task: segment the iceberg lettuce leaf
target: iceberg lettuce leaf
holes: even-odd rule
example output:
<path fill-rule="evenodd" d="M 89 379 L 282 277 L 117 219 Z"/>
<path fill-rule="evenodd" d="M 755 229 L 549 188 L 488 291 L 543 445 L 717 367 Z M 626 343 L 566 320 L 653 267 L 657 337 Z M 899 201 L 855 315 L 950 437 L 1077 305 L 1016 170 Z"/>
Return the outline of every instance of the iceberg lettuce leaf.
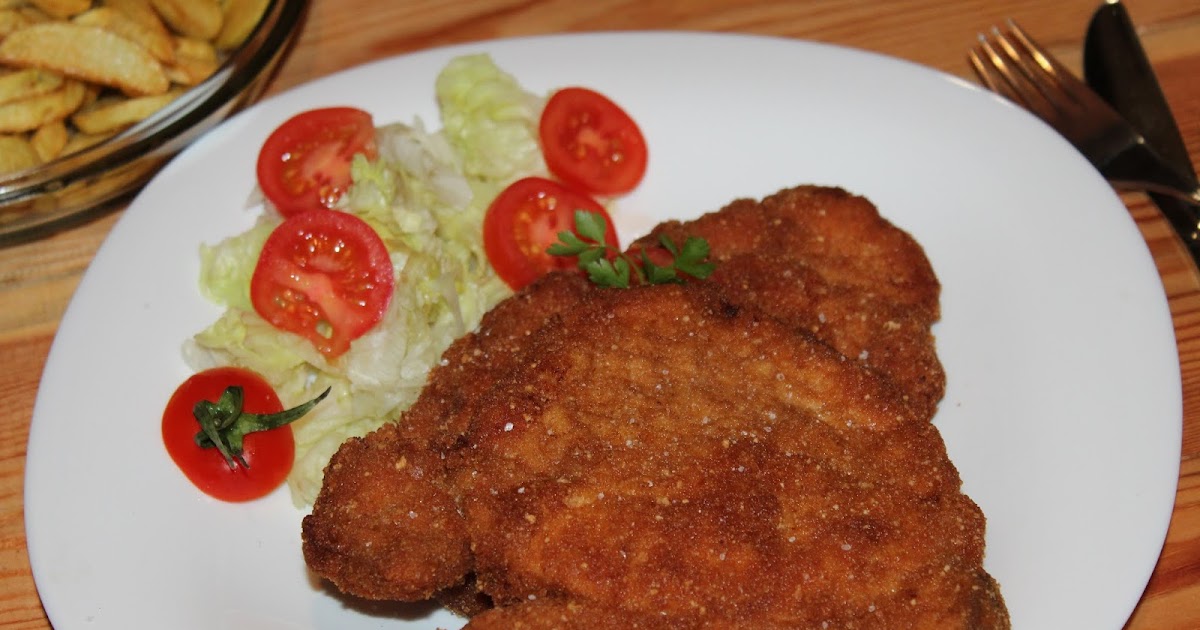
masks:
<path fill-rule="evenodd" d="M 463 171 L 469 176 L 495 180 L 509 180 L 521 174 L 545 170 L 537 135 L 537 125 L 544 99 L 525 91 L 512 76 L 501 70 L 486 53 L 460 56 L 451 61 L 440 74 L 436 82 L 436 95 L 440 107 L 445 136 L 463 158 Z"/>
<path fill-rule="evenodd" d="M 223 315 L 185 344 L 184 357 L 195 370 L 224 364 L 242 366 L 258 372 L 274 386 L 285 406 L 311 399 L 311 392 L 331 387 L 331 395 L 292 427 L 296 438 L 296 461 L 288 481 L 294 503 L 301 507 L 315 500 L 328 459 L 342 442 L 398 419 L 418 396 L 430 370 L 453 340 L 477 327 L 484 314 L 512 292 L 493 272 L 482 245 L 482 223 L 488 204 L 513 178 L 545 173 L 535 132 L 542 99 L 525 91 L 484 54 L 451 60 L 436 82 L 444 129 L 430 133 L 419 119 L 410 124 L 394 123 L 377 128 L 379 156 L 375 161 L 356 155 L 351 165 L 352 184 L 335 211 L 354 213 L 374 228 L 388 247 L 397 281 L 394 294 L 382 321 L 335 360 L 327 360 L 306 339 L 274 328 L 255 313 L 249 298 L 249 283 L 263 242 L 280 219 L 268 211 L 254 228 L 202 250 L 201 289 L 207 297 L 227 308 Z"/>

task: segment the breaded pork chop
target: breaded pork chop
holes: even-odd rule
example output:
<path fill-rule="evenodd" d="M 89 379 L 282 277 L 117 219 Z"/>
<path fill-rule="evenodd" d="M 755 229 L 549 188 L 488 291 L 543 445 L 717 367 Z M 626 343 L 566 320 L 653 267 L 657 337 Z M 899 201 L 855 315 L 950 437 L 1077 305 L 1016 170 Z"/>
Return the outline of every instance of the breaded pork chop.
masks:
<path fill-rule="evenodd" d="M 870 201 L 837 188 L 803 185 L 778 192 L 760 201 L 742 199 L 689 222 L 668 221 L 635 243 L 632 248 L 652 246 L 664 234 L 681 243 L 688 235 L 706 238 L 718 267 L 709 281 L 721 287 L 726 298 L 736 304 L 752 304 L 789 325 L 808 330 L 843 354 L 881 373 L 898 383 L 919 416 L 931 419 L 944 392 L 945 376 L 937 356 L 931 327 L 939 318 L 939 283 L 921 246 L 908 234 L 884 219 Z"/>
<path fill-rule="evenodd" d="M 427 599 L 443 589 L 456 587 L 471 564 L 455 491 L 447 485 L 445 453 L 461 440 L 485 395 L 497 379 L 513 369 L 539 330 L 556 322 L 562 312 L 576 307 L 593 288 L 579 274 L 550 274 L 485 314 L 478 330 L 453 342 L 429 377 L 420 397 L 398 423 L 390 423 L 362 438 L 352 438 L 342 445 L 325 470 L 322 491 L 303 527 L 306 560 L 311 568 L 346 592 L 369 599 L 408 601 Z"/>
<path fill-rule="evenodd" d="M 488 610 L 472 618 L 463 630 L 744 630 L 749 626 L 756 630 L 793 630 L 796 626 L 783 623 L 756 621 L 752 624 L 702 615 L 696 615 L 685 618 L 648 614 L 640 614 L 601 608 L 591 604 L 564 600 L 534 600 L 521 604 Z M 1008 625 L 1007 614 L 1002 605 L 982 610 L 976 628 L 996 628 Z M 895 624 L 875 623 L 847 627 L 872 627 L 903 628 L 898 619 Z M 822 624 L 815 628 L 826 628 Z M 829 628 L 839 627 L 831 624 Z"/>
<path fill-rule="evenodd" d="M 406 599 L 426 597 L 473 572 L 478 585 L 500 608 L 481 617 L 480 624 L 510 613 L 545 622 L 563 606 L 582 606 L 599 614 L 676 620 L 679 627 L 807 627 L 826 623 L 867 627 L 1004 627 L 1008 621 L 997 588 L 982 567 L 984 517 L 959 490 L 959 480 L 934 426 L 916 418 L 896 384 L 756 308 L 732 304 L 707 284 L 616 291 L 582 290 L 579 302 L 550 316 L 507 360 L 497 363 L 469 402 L 428 435 L 385 429 L 344 447 L 335 458 L 313 513 L 304 522 L 305 554 L 314 571 L 357 596 Z M 435 368 L 434 381 L 451 367 Z"/>

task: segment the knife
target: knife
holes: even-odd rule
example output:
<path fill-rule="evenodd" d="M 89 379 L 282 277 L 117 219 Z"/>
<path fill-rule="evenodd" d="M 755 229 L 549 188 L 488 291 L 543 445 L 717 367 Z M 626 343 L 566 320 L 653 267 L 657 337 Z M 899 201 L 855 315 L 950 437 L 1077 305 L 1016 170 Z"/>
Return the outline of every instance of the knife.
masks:
<path fill-rule="evenodd" d="M 1191 189 L 1195 190 L 1198 186 L 1195 170 L 1176 122 L 1138 37 L 1131 18 L 1119 0 L 1109 0 L 1093 14 L 1085 36 L 1083 62 L 1085 79 L 1089 86 L 1141 133 L 1148 144 Z M 1200 218 L 1195 207 L 1172 197 L 1152 192 L 1148 195 L 1173 225 L 1200 265 L 1195 249 L 1200 242 Z"/>

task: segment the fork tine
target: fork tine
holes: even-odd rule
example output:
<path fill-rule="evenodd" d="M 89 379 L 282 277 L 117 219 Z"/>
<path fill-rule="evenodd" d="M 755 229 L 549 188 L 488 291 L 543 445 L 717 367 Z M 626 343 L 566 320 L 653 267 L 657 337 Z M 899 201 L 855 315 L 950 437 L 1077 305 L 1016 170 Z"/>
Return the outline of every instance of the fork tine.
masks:
<path fill-rule="evenodd" d="M 1038 88 L 1041 93 L 1058 114 L 1067 118 L 1056 126 L 1061 128 L 1067 125 L 1080 123 L 1070 121 L 1085 115 L 1091 118 L 1093 124 L 1116 124 L 1121 120 L 1119 115 L 1072 72 L 1032 38 L 1011 18 L 1008 22 L 1011 35 L 1004 38 L 1006 52 L 1010 53 L 1014 61 Z M 1010 38 L 1016 41 L 1015 45 L 1011 42 Z"/>
<path fill-rule="evenodd" d="M 1039 93 L 1044 97 L 1056 108 L 1060 110 L 1069 105 L 1076 105 L 1075 99 L 1064 91 L 1058 78 L 1050 65 L 1043 65 L 1044 59 L 1039 59 L 1027 50 L 1018 50 L 1019 42 L 1015 45 L 1008 35 L 998 35 L 999 40 L 1005 52 Z"/>
<path fill-rule="evenodd" d="M 1010 19 L 1005 33 L 994 27 L 990 35 L 980 34 L 978 44 L 967 52 L 970 64 L 983 83 L 994 92 L 1024 107 L 1055 129 L 1111 181 L 1137 180 L 1136 187 L 1146 190 L 1160 190 L 1163 186 L 1177 189 L 1179 198 L 1196 199 L 1200 197 L 1182 175 L 1165 166 L 1160 170 L 1139 168 L 1138 164 L 1155 164 L 1157 156 L 1137 131 L 1102 99 Z M 1188 217 L 1189 230 L 1195 230 L 1194 217 Z M 1200 244 L 1195 254 L 1200 261 Z"/>
<path fill-rule="evenodd" d="M 1072 107 L 1078 106 L 1078 101 L 1073 96 L 1065 93 L 1054 67 L 1044 55 L 1040 55 L 1033 50 L 1026 48 L 1024 43 L 1019 38 L 1014 41 L 1014 35 L 1000 32 L 997 28 L 993 33 L 993 38 L 1003 54 L 1017 70 L 1024 81 L 1031 87 L 1027 88 L 1037 94 L 1045 107 L 1049 107 L 1052 111 L 1036 112 L 1044 117 L 1055 112 L 1065 113 Z"/>
<path fill-rule="evenodd" d="M 1054 114 L 1054 106 L 1034 81 L 1008 50 L 1002 52 L 996 49 L 998 45 L 1005 49 L 1011 46 L 995 28 L 991 39 L 980 33 L 976 48 L 969 53 L 969 57 L 976 72 L 989 89 L 1028 109 L 1040 117 L 1045 118 Z"/>
<path fill-rule="evenodd" d="M 980 46 L 968 52 L 968 59 L 976 75 L 989 90 L 1015 101 L 1019 100 L 1019 96 L 1011 88 L 1002 76 L 997 76 L 998 72 L 990 62 L 985 62 L 983 56 L 987 54 L 983 49 L 984 44 L 980 35 L 981 41 Z"/>
<path fill-rule="evenodd" d="M 1053 77 L 1061 88 L 1078 103 L 1083 103 L 1090 99 L 1092 95 L 1089 88 L 1047 50 L 1039 44 L 1031 37 L 1013 20 L 1009 19 L 1007 23 L 1010 31 L 1019 44 L 1029 53 L 1035 63 L 1047 74 Z"/>

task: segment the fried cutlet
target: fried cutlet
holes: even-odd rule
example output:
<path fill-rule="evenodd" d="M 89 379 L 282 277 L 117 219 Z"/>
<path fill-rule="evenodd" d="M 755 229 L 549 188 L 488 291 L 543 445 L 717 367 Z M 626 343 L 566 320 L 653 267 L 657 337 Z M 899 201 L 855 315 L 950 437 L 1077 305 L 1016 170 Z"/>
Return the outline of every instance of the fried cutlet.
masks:
<path fill-rule="evenodd" d="M 366 437 L 348 439 L 330 461 L 311 517 L 304 519 L 305 556 L 310 567 L 346 592 L 370 599 L 409 601 L 426 599 L 445 589 L 454 589 L 470 566 L 470 556 L 453 489 L 447 486 L 445 452 L 457 443 L 494 380 L 514 368 L 528 342 L 541 328 L 551 325 L 562 312 L 575 307 L 593 287 L 577 274 L 550 274 L 485 314 L 478 330 L 455 341 L 444 354 L 419 397 L 400 422 L 387 424 Z M 456 602 L 470 599 L 454 592 Z"/>
<path fill-rule="evenodd" d="M 707 239 L 717 269 L 708 281 L 721 287 L 726 298 L 736 304 L 752 304 L 788 324 L 809 331 L 842 353 L 897 382 L 920 417 L 931 419 L 944 392 L 945 376 L 937 356 L 931 326 L 938 320 L 940 285 L 921 246 L 907 233 L 888 222 L 868 200 L 834 187 L 801 186 L 787 189 L 759 201 L 745 199 L 732 202 L 720 210 L 687 222 L 667 221 L 631 245 L 631 249 L 653 247 L 662 234 L 680 243 L 690 235 Z"/>
<path fill-rule="evenodd" d="M 750 626 L 755 630 L 790 630 L 797 627 L 786 623 L 775 623 L 758 620 L 750 624 L 703 615 L 696 615 L 684 618 L 649 614 L 640 614 L 598 607 L 588 603 L 565 600 L 534 600 L 511 606 L 489 609 L 472 618 L 463 630 L 743 630 Z M 974 626 L 980 628 L 998 628 L 1007 626 L 1006 612 L 1001 605 L 983 611 Z M 843 627 L 870 627 L 903 628 L 899 620 L 890 620 L 896 623 L 873 623 Z M 843 626 L 815 624 L 815 628 L 834 628 Z"/>
<path fill-rule="evenodd" d="M 897 386 L 814 339 L 751 307 L 731 304 L 710 286 L 699 284 L 614 291 L 589 290 L 572 309 L 554 314 L 490 380 L 464 418 L 444 425 L 447 433 L 433 440 L 406 439 L 399 430 L 382 431 L 337 453 L 313 513 L 304 523 L 306 557 L 315 571 L 357 595 L 397 597 L 391 590 L 356 590 L 356 584 L 387 578 L 407 585 L 398 591 L 429 595 L 469 573 L 501 609 L 528 601 L 581 602 L 597 610 L 731 626 L 906 625 L 974 627 L 989 616 L 1003 620 L 1003 607 L 991 578 L 982 569 L 983 517 L 959 489 L 959 479 L 932 424 L 915 419 Z M 342 494 L 391 483 L 382 507 Z M 363 519 L 391 527 L 392 546 L 349 525 Z M 453 551 L 443 563 L 436 556 L 447 548 Z"/>
<path fill-rule="evenodd" d="M 897 388 L 810 337 L 783 326 L 753 309 L 736 307 L 693 286 L 600 293 L 541 335 L 526 352 L 526 360 L 488 394 L 450 470 L 467 523 L 478 583 L 500 606 L 566 595 L 599 607 L 685 619 L 699 616 L 741 625 L 898 624 L 968 627 L 995 605 L 989 579 L 982 570 L 983 518 L 976 506 L 959 491 L 960 482 L 934 426 L 913 419 Z"/>
<path fill-rule="evenodd" d="M 413 408 L 396 424 L 345 444 L 327 468 L 324 488 L 303 528 L 305 557 L 313 571 L 347 593 L 374 599 L 418 600 L 436 596 L 473 615 L 493 600 L 500 606 L 473 619 L 471 627 L 640 627 L 789 627 L 810 625 L 1007 627 L 1007 615 L 996 585 L 981 568 L 983 517 L 958 490 L 958 476 L 929 420 L 944 384 L 929 328 L 937 318 L 938 283 L 916 242 L 881 218 L 870 203 L 836 189 L 798 187 L 757 202 L 741 201 L 687 224 L 667 223 L 656 230 L 680 241 L 691 233 L 709 239 L 719 269 L 709 281 L 692 286 L 618 291 L 597 290 L 573 274 L 551 274 L 487 314 L 478 330 L 452 345 Z"/>

